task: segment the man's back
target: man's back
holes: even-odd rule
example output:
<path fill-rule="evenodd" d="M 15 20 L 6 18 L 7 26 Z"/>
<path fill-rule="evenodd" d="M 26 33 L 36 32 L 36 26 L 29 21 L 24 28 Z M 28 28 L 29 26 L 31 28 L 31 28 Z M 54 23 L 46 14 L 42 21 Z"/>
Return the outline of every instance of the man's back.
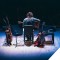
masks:
<path fill-rule="evenodd" d="M 25 18 L 23 21 L 23 25 L 34 25 L 35 20 L 36 21 L 41 21 L 39 19 L 32 17 L 30 18 Z"/>

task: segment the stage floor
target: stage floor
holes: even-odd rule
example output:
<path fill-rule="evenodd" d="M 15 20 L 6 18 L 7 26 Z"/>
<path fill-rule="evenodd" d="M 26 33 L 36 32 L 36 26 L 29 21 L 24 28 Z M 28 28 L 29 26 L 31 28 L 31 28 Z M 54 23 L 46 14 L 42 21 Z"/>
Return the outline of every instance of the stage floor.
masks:
<path fill-rule="evenodd" d="M 0 56 L 12 58 L 11 57 L 13 58 L 14 57 L 14 58 L 27 58 L 27 57 L 30 57 L 34 59 L 35 58 L 35 59 L 42 58 L 44 59 L 44 58 L 47 58 L 48 59 L 60 47 L 60 31 L 56 31 L 56 32 L 54 32 L 54 44 L 53 45 L 45 45 L 44 48 L 34 47 L 34 45 L 31 45 L 31 46 L 26 46 L 26 45 L 24 45 L 24 39 L 23 39 L 23 35 L 17 37 L 18 43 L 17 47 L 16 47 L 16 37 L 15 36 L 13 36 L 12 45 L 11 46 L 7 46 L 3 44 L 5 43 L 5 39 L 6 39 L 6 37 L 4 32 L 0 32 Z M 37 37 L 37 33 L 36 32 L 34 33 L 34 40 L 36 40 Z M 33 58 L 33 57 L 35 57 Z M 45 57 L 43 58 L 43 57 Z M 29 59 L 29 58 L 28 58 Z"/>

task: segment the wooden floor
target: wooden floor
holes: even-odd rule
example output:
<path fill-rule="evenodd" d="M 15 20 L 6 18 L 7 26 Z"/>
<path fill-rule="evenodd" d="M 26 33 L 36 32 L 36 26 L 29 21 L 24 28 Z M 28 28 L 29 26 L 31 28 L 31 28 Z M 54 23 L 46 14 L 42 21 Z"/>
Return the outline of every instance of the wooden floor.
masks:
<path fill-rule="evenodd" d="M 27 47 L 29 46 L 24 45 L 24 42 L 23 35 L 17 37 L 18 42 L 18 46 L 16 48 L 16 37 L 14 35 L 13 38 L 12 44 L 13 45 L 9 46 L 4 45 L 5 41 L 5 39 L 6 37 L 4 32 L 0 32 L 0 54 L 1 52 L 0 56 L 3 55 L 1 56 L 8 57 L 13 57 L 17 58 L 18 56 L 18 58 L 22 57 L 26 58 L 25 57 L 34 57 L 35 59 L 39 59 L 35 57 L 44 58 L 42 57 L 47 58 L 49 58 L 60 46 L 60 31 L 56 31 L 54 34 L 54 44 L 52 45 L 45 45 L 44 48 L 34 47 L 34 45 Z M 37 36 L 35 33 L 34 38 L 35 41 L 37 37 Z M 30 58 L 28 58 L 28 59 L 29 59 Z"/>

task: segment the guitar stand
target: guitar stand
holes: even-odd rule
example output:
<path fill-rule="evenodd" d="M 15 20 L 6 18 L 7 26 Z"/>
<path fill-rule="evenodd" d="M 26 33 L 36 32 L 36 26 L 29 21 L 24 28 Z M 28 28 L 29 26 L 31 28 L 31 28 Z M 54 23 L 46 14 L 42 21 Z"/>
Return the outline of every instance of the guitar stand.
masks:
<path fill-rule="evenodd" d="M 17 35 L 16 38 L 16 46 L 14 47 L 17 47 Z"/>

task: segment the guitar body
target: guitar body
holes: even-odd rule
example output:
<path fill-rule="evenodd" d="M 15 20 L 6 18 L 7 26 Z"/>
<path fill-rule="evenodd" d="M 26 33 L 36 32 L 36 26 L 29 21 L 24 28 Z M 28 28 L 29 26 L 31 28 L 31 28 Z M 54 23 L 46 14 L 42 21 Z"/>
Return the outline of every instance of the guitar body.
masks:
<path fill-rule="evenodd" d="M 34 46 L 38 46 L 38 41 L 35 41 L 34 44 Z"/>
<path fill-rule="evenodd" d="M 45 43 L 44 35 L 41 33 L 39 33 L 37 38 L 35 42 L 34 41 L 34 46 L 40 47 L 44 47 L 44 41 Z"/>

